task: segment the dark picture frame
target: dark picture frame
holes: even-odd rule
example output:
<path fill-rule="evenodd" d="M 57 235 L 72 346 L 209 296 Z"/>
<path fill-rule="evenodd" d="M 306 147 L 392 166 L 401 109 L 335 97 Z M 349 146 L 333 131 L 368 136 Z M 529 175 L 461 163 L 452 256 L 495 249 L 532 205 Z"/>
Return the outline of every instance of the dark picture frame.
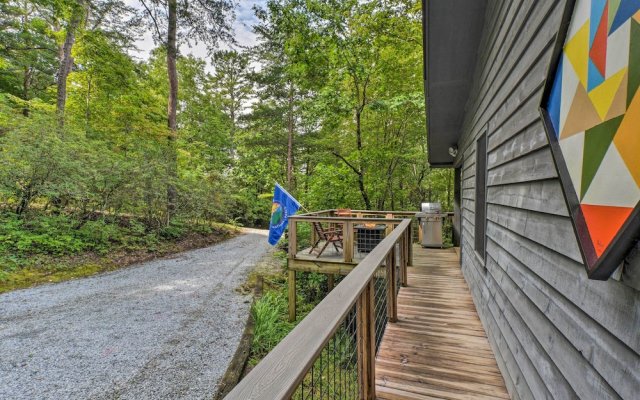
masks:
<path fill-rule="evenodd" d="M 590 236 L 578 197 L 573 186 L 559 142 L 549 114 L 545 107 L 549 99 L 561 58 L 564 46 L 577 0 L 567 0 L 554 46 L 551 62 L 548 68 L 542 97 L 539 109 L 550 146 L 555 167 L 560 180 L 563 192 L 586 271 L 590 279 L 605 280 L 609 278 L 621 264 L 640 234 L 640 203 L 636 205 L 631 214 L 619 230 L 604 252 L 598 258 Z"/>

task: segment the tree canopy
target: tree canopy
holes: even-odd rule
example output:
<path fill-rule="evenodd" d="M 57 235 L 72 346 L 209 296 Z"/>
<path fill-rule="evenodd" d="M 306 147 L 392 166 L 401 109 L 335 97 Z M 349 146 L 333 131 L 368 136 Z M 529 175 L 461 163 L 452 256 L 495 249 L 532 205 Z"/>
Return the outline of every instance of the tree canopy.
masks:
<path fill-rule="evenodd" d="M 5 211 L 27 218 L 31 214 L 64 214 L 78 221 L 113 216 L 136 216 L 149 230 L 164 228 L 173 221 L 218 220 L 263 227 L 268 221 L 270 197 L 275 181 L 283 183 L 308 209 L 344 207 L 380 209 L 416 209 L 422 200 L 438 200 L 450 207 L 452 172 L 427 167 L 422 63 L 420 2 L 414 0 L 372 1 L 345 0 L 269 0 L 263 8 L 256 8 L 255 43 L 243 46 L 235 42 L 232 31 L 233 3 L 229 1 L 141 0 L 136 8 L 121 0 L 1 0 L 0 9 L 0 201 Z M 147 29 L 154 34 L 156 46 L 147 60 L 135 58 L 136 39 Z M 198 41 L 211 51 L 206 60 L 180 52 Z"/>

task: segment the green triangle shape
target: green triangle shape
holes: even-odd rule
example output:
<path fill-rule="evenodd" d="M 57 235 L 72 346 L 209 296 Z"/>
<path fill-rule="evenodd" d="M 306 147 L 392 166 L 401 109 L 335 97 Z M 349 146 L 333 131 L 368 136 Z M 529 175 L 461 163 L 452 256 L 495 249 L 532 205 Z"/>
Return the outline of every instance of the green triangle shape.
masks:
<path fill-rule="evenodd" d="M 630 105 L 632 100 L 640 85 L 640 24 L 632 18 L 630 21 L 631 25 L 630 40 L 629 64 L 628 75 L 627 104 L 627 109 Z"/>
<path fill-rule="evenodd" d="M 581 188 L 581 193 L 580 198 L 583 198 L 587 191 L 602 162 L 607 151 L 612 142 L 616 132 L 622 121 L 624 114 L 589 129 L 585 133 L 585 137 L 583 161 Z"/>
<path fill-rule="evenodd" d="M 607 32 L 610 30 L 614 20 L 616 14 L 621 2 L 621 0 L 610 0 L 609 3 L 608 15 L 608 19 Z"/>

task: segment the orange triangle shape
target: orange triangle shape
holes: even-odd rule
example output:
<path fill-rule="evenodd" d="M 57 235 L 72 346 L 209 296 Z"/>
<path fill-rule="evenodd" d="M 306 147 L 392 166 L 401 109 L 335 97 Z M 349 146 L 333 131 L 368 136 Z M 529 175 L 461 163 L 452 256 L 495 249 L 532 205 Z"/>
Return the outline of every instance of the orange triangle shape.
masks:
<path fill-rule="evenodd" d="M 602 122 L 597 112 L 586 91 L 582 85 L 578 84 L 564 125 L 560 137 L 562 139 L 566 138 L 600 124 Z"/>
<path fill-rule="evenodd" d="M 633 210 L 633 208 L 582 204 L 581 208 L 591 239 L 598 257 L 602 255 L 622 226 Z"/>
<path fill-rule="evenodd" d="M 640 125 L 640 89 L 635 95 L 625 114 L 623 119 L 614 138 L 614 142 L 623 159 L 635 181 L 640 186 Z"/>

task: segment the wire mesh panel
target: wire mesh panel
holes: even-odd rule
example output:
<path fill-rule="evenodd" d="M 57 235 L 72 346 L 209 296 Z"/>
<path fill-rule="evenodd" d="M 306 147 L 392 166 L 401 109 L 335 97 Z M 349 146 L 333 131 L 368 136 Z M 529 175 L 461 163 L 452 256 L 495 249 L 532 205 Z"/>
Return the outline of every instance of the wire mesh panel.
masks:
<path fill-rule="evenodd" d="M 376 221 L 376 225 L 387 225 L 384 234 L 386 238 L 366 257 L 303 319 L 227 396 L 231 400 L 242 400 L 253 398 L 263 400 L 284 399 L 344 399 L 375 398 L 375 358 L 379 350 L 387 323 L 397 320 L 397 292 L 393 290 L 403 278 L 407 261 L 411 259 L 411 249 L 406 245 L 410 237 L 410 220 L 394 221 L 387 217 L 384 224 Z M 355 236 L 355 222 L 350 220 L 343 222 L 345 245 L 343 249 L 346 261 L 351 259 Z M 295 246 L 291 246 L 289 256 L 295 256 Z M 292 239 L 296 239 L 296 228 L 293 228 Z M 368 240 L 366 236 L 360 236 L 360 240 Z"/>
<path fill-rule="evenodd" d="M 291 398 L 296 400 L 313 399 L 334 399 L 355 400 L 359 398 L 359 391 L 357 369 L 358 360 L 356 342 L 356 309 L 354 305 L 345 318 L 340 327 L 326 345 Z"/>
<path fill-rule="evenodd" d="M 388 288 L 387 276 L 387 272 L 386 268 L 381 268 L 376 274 L 374 280 L 374 307 L 375 329 L 375 343 L 376 355 L 377 355 L 388 320 L 387 292 Z"/>
<path fill-rule="evenodd" d="M 385 238 L 386 230 L 386 225 L 382 224 L 359 224 L 354 226 L 354 235 L 355 239 L 354 246 L 356 255 L 362 257 L 366 256 L 369 253 Z"/>

